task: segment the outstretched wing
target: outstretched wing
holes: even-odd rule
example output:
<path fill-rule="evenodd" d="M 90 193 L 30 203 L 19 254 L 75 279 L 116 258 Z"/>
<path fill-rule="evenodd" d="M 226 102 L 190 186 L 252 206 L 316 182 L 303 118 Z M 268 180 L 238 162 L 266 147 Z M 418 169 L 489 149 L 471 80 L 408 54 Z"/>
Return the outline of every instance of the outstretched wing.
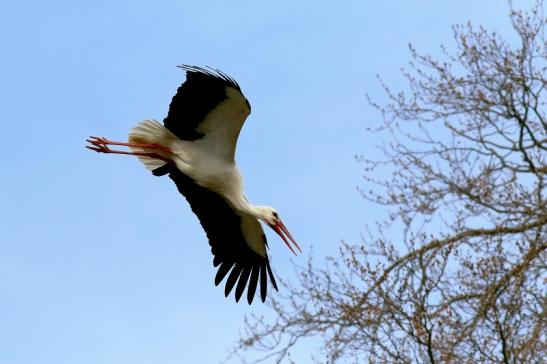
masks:
<path fill-rule="evenodd" d="M 237 141 L 242 125 L 251 111 L 250 104 L 242 93 L 240 88 L 235 80 L 218 70 L 193 66 L 182 65 L 178 66 L 186 71 L 186 80 L 178 89 L 171 102 L 167 116 L 164 120 L 164 126 L 182 140 L 192 141 L 200 145 L 201 149 L 229 161 L 233 161 Z"/>
<path fill-rule="evenodd" d="M 225 296 L 227 296 L 236 285 L 235 298 L 238 302 L 247 286 L 247 299 L 250 305 L 253 300 L 258 283 L 260 282 L 260 293 L 262 301 L 265 301 L 267 293 L 267 281 L 268 275 L 272 285 L 277 290 L 277 285 L 268 260 L 267 254 L 261 255 L 251 249 L 246 241 L 250 236 L 259 237 L 266 246 L 266 238 L 259 222 L 253 217 L 239 215 L 223 197 L 199 185 L 192 179 L 173 166 L 169 171 L 169 176 L 175 183 L 180 193 L 184 195 L 200 222 L 206 233 L 214 256 L 213 265 L 218 268 L 215 280 L 216 286 L 227 276 L 225 288 Z"/>

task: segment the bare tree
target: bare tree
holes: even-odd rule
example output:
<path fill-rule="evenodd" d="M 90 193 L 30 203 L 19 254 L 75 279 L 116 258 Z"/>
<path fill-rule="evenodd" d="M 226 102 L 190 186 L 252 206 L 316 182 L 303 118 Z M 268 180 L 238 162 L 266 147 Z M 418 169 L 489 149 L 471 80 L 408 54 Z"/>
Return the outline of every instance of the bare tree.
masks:
<path fill-rule="evenodd" d="M 510 17 L 519 42 L 515 47 L 498 34 L 470 24 L 453 28 L 457 49 L 452 53 L 443 48 L 446 60 L 440 61 L 411 48 L 410 70 L 402 72 L 409 85 L 409 92 L 394 93 L 383 83 L 390 101 L 385 106 L 371 102 L 383 115 L 382 127 L 376 131 L 388 133 L 390 142 L 381 148 L 384 157 L 380 160 L 358 157 L 365 167 L 367 187 L 362 193 L 365 198 L 388 207 L 390 215 L 368 233 L 361 245 L 342 244 L 341 257 L 330 258 L 322 269 L 310 261 L 307 267 L 298 268 L 299 286 L 285 285 L 286 296 L 270 301 L 277 318 L 272 322 L 265 322 L 259 317 L 248 317 L 246 331 L 235 351 L 240 354 L 247 350 L 263 350 L 267 354 L 259 361 L 280 362 L 287 359 L 292 347 L 306 337 L 319 337 L 324 343 L 321 362 L 400 363 L 545 363 L 547 359 L 546 310 L 547 207 L 545 186 L 547 169 L 547 117 L 545 108 L 547 80 L 547 46 L 542 4 L 539 0 L 530 11 L 511 10 Z M 386 239 L 391 226 L 402 221 L 405 230 L 400 240 Z"/>

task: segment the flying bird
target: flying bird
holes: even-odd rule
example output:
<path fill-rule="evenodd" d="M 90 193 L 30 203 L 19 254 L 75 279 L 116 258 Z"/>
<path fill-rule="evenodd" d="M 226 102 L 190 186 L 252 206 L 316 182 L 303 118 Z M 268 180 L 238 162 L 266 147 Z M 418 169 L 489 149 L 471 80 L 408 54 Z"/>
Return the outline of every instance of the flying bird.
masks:
<path fill-rule="evenodd" d="M 277 233 L 293 253 L 301 249 L 282 221 L 277 211 L 273 207 L 253 205 L 249 203 L 243 191 L 243 180 L 235 161 L 236 143 L 243 124 L 251 111 L 251 107 L 237 82 L 231 77 L 216 69 L 183 65 L 177 66 L 186 71 L 186 80 L 178 89 L 170 104 L 167 116 L 162 124 L 155 120 L 144 120 L 131 130 L 127 142 L 116 142 L 103 137 L 90 136 L 86 148 L 101 153 L 123 154 L 137 156 L 147 169 L 157 176 L 169 176 L 197 216 L 207 235 L 213 256 L 213 265 L 218 268 L 215 278 L 215 285 L 219 285 L 227 275 L 225 293 L 226 298 L 235 286 L 235 301 L 239 300 L 247 287 L 247 301 L 251 305 L 259 282 L 261 301 L 265 301 L 267 294 L 268 277 L 274 289 L 278 289 L 268 258 L 266 237 L 259 221 L 263 222 Z M 112 149 L 111 146 L 129 147 L 127 150 Z"/>

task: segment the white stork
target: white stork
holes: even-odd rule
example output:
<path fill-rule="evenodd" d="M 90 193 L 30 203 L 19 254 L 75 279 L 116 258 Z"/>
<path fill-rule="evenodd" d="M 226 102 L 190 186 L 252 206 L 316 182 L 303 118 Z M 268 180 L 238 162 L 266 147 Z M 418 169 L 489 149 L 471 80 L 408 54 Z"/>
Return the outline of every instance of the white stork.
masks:
<path fill-rule="evenodd" d="M 169 175 L 182 195 L 186 198 L 206 233 L 214 256 L 213 265 L 218 268 L 215 280 L 216 286 L 228 275 L 225 288 L 225 296 L 229 295 L 236 283 L 235 298 L 238 302 L 248 283 L 247 300 L 251 305 L 259 279 L 261 299 L 264 303 L 267 292 L 267 275 L 276 291 L 277 285 L 269 263 L 267 252 L 267 240 L 259 220 L 263 221 L 279 235 L 292 252 L 296 254 L 291 244 L 302 251 L 283 223 L 276 210 L 272 207 L 251 205 L 244 194 L 242 178 L 234 159 L 237 139 L 244 121 L 250 113 L 251 107 L 236 81 L 222 72 L 214 69 L 180 65 L 186 72 L 186 80 L 178 89 L 170 105 L 168 113 L 162 124 L 155 120 L 144 120 L 131 130 L 128 142 L 115 142 L 102 137 L 90 137 L 88 148 L 97 152 L 136 155 L 155 176 Z M 111 149 L 108 145 L 127 146 L 129 151 Z"/>

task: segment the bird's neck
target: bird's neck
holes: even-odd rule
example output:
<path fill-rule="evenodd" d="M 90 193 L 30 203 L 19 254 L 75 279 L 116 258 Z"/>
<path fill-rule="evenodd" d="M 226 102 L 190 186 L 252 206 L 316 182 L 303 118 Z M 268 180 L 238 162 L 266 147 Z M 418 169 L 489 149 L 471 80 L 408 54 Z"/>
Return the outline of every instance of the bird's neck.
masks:
<path fill-rule="evenodd" d="M 265 209 L 264 211 L 264 206 L 257 205 L 253 205 L 249 203 L 245 196 L 241 196 L 241 197 L 236 200 L 237 201 L 232 201 L 233 204 L 236 209 L 244 213 L 255 217 L 259 219 L 264 219 Z"/>
<path fill-rule="evenodd" d="M 253 205 L 249 205 L 252 212 L 251 213 L 253 216 L 261 220 L 266 221 L 266 217 L 267 213 L 266 206 Z"/>

